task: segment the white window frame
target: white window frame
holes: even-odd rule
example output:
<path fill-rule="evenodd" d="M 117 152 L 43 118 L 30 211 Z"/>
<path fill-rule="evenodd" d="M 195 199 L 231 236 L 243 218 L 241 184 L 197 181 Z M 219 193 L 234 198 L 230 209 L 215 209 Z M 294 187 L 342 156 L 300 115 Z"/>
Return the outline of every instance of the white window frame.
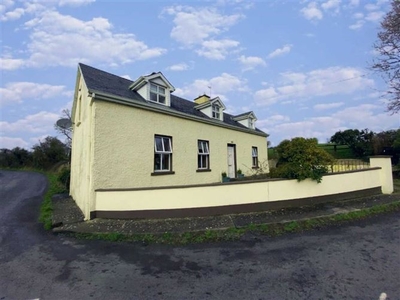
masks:
<path fill-rule="evenodd" d="M 156 135 L 154 139 L 154 172 L 171 172 L 172 170 L 172 137 L 166 136 Z M 160 168 L 156 170 L 156 160 L 158 156 L 160 160 Z M 163 169 L 163 167 L 165 160 L 168 160 L 168 167 Z M 157 147 L 157 140 L 161 140 L 161 147 Z"/>
<path fill-rule="evenodd" d="M 167 89 L 154 83 L 150 82 L 149 89 L 149 100 L 163 105 L 167 105 Z M 152 93 L 156 95 L 157 100 L 153 100 L 151 99 L 151 95 Z M 160 102 L 160 96 L 164 97 L 164 102 Z M 157 90 L 156 91 L 152 90 L 152 86 L 153 87 Z"/>
<path fill-rule="evenodd" d="M 198 169 L 201 170 L 209 170 L 210 168 L 210 158 L 209 145 L 209 141 L 203 140 L 198 140 Z M 203 159 L 205 156 L 205 165 L 203 165 Z"/>
<path fill-rule="evenodd" d="M 253 168 L 257 168 L 259 167 L 258 162 L 258 148 L 253 146 L 252 149 L 252 166 Z"/>
<path fill-rule="evenodd" d="M 254 120 L 251 118 L 248 119 L 249 128 L 254 129 Z"/>
<path fill-rule="evenodd" d="M 221 111 L 221 107 L 217 104 L 213 103 L 215 104 L 212 104 L 212 117 L 216 119 L 219 119 L 220 121 Z"/>

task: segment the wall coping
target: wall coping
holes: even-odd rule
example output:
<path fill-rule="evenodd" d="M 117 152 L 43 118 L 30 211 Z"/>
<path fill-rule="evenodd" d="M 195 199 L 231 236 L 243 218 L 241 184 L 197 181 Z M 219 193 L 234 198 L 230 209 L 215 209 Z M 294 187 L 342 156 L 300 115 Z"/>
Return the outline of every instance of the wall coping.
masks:
<path fill-rule="evenodd" d="M 248 180 L 240 181 L 226 182 L 224 183 L 220 182 L 205 184 L 178 185 L 174 186 L 162 186 L 152 187 L 130 188 L 120 188 L 100 189 L 96 189 L 95 192 L 111 192 L 134 191 L 158 190 L 167 189 L 174 189 L 191 188 L 206 187 L 225 186 L 243 184 L 250 184 L 266 182 L 275 181 L 282 181 L 295 180 L 297 179 L 274 178 L 268 178 L 264 179 Z M 357 170 L 353 170 L 340 172 L 328 173 L 323 176 L 328 176 L 344 174 L 362 172 L 374 170 L 380 170 L 382 167 L 374 167 L 370 168 L 366 168 Z"/>

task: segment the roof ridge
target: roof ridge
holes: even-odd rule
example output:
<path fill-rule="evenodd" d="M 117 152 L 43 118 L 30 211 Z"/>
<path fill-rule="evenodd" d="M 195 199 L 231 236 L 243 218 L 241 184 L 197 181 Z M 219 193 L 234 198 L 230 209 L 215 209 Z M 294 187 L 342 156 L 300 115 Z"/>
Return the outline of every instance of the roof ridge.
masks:
<path fill-rule="evenodd" d="M 125 78 L 121 76 L 105 71 L 88 65 L 83 63 L 78 63 L 79 67 L 82 66 L 96 70 L 98 72 L 105 73 L 112 76 L 117 77 L 124 80 L 128 81 L 132 83 L 134 82 L 133 80 Z"/>

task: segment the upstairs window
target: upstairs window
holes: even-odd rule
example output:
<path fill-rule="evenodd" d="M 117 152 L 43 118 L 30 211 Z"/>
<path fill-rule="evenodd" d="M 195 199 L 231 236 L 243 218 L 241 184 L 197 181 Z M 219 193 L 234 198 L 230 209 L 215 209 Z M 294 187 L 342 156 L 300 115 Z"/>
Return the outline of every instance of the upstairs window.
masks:
<path fill-rule="evenodd" d="M 162 87 L 152 83 L 150 83 L 150 99 L 151 101 L 163 104 L 166 104 L 166 92 L 165 88 Z"/>
<path fill-rule="evenodd" d="M 258 151 L 257 147 L 252 147 L 252 167 L 254 168 L 258 168 Z"/>
<path fill-rule="evenodd" d="M 248 122 L 249 128 L 254 129 L 254 120 L 251 118 L 249 118 Z"/>
<path fill-rule="evenodd" d="M 212 118 L 219 119 L 220 119 L 220 106 L 216 104 L 212 104 Z"/>
<path fill-rule="evenodd" d="M 161 136 L 155 136 L 155 144 L 154 149 L 155 147 L 154 164 L 154 170 L 155 172 L 159 172 L 172 171 L 172 139 L 171 137 Z"/>
<path fill-rule="evenodd" d="M 198 140 L 198 169 L 201 170 L 205 170 L 210 169 L 209 160 L 209 142 L 207 141 Z"/>

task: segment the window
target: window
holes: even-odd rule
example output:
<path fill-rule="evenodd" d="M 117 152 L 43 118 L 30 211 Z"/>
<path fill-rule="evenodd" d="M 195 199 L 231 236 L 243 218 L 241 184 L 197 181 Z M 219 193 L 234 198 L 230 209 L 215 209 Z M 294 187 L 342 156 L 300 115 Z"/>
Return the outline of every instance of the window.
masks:
<path fill-rule="evenodd" d="M 212 104 L 212 117 L 218 119 L 220 119 L 220 107 L 216 104 Z"/>
<path fill-rule="evenodd" d="M 159 136 L 155 136 L 155 145 L 154 166 L 154 170 L 155 172 L 159 172 L 172 171 L 172 148 L 171 137 Z"/>
<path fill-rule="evenodd" d="M 252 118 L 249 118 L 249 123 L 248 121 L 249 127 L 249 128 L 254 129 L 254 122 Z"/>
<path fill-rule="evenodd" d="M 166 95 L 165 88 L 161 87 L 152 83 L 150 85 L 150 100 L 156 102 L 163 104 L 165 104 L 166 100 Z"/>
<path fill-rule="evenodd" d="M 252 167 L 254 168 L 258 168 L 258 151 L 257 147 L 252 147 Z"/>
<path fill-rule="evenodd" d="M 198 169 L 210 169 L 209 160 L 209 142 L 207 141 L 198 140 Z"/>

